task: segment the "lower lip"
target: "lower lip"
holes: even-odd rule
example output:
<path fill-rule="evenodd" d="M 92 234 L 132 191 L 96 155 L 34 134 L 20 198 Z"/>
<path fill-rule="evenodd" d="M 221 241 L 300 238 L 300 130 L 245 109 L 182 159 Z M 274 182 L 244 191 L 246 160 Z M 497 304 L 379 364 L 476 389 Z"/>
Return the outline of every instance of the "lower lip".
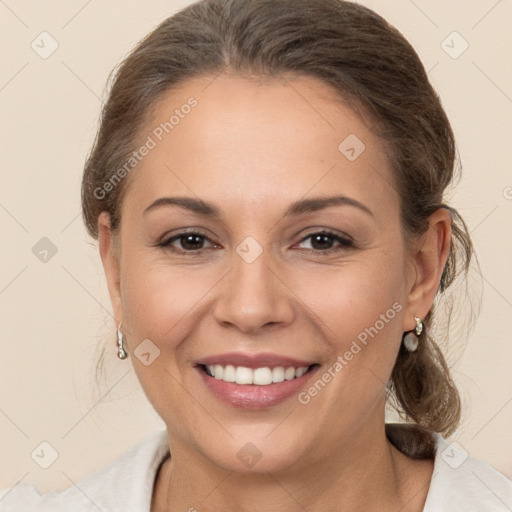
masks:
<path fill-rule="evenodd" d="M 275 405 L 280 403 L 292 396 L 297 395 L 306 384 L 310 377 L 318 370 L 319 366 L 313 366 L 310 370 L 300 377 L 287 381 L 262 386 L 260 385 L 242 385 L 226 382 L 221 379 L 217 379 L 206 374 L 204 370 L 200 367 L 195 367 L 199 372 L 204 383 L 213 395 L 232 406 L 249 409 L 260 409 Z"/>

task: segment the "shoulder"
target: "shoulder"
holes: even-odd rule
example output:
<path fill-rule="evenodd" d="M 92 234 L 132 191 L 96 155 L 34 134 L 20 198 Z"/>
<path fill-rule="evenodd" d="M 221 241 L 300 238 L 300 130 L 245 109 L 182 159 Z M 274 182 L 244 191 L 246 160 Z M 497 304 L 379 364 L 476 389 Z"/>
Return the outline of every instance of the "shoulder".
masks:
<path fill-rule="evenodd" d="M 158 467 L 169 451 L 167 432 L 163 430 L 151 435 L 104 467 L 60 493 L 53 491 L 41 495 L 34 485 L 22 482 L 10 488 L 0 490 L 0 509 L 4 512 L 50 512 L 64 511 L 85 512 L 103 510 L 129 512 L 149 512 L 154 481 Z"/>
<path fill-rule="evenodd" d="M 456 442 L 450 442 L 435 432 L 436 448 L 434 467 L 429 490 L 423 512 L 438 512 L 460 510 L 467 512 L 503 512 L 512 510 L 512 481 L 499 472 L 486 462 L 468 454 L 461 445 Z"/>
<path fill-rule="evenodd" d="M 512 481 L 484 461 L 472 456 L 457 442 L 444 439 L 441 435 L 414 424 L 398 423 L 385 423 L 386 434 L 391 443 L 404 454 L 413 459 L 434 459 L 434 466 L 424 507 L 423 512 L 449 512 L 461 510 L 465 512 L 503 512 L 512 510 Z"/>

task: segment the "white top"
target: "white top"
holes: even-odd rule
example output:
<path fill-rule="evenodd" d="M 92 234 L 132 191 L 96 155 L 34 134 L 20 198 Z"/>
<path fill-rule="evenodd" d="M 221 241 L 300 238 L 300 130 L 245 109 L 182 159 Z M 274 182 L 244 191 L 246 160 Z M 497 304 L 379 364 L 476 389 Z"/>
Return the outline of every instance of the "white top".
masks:
<path fill-rule="evenodd" d="M 152 435 L 120 456 L 112 462 L 59 494 L 54 491 L 41 495 L 33 485 L 25 482 L 0 491 L 0 512 L 144 512 L 149 512 L 154 482 L 159 465 L 169 453 L 167 431 L 163 430 Z M 450 443 L 438 434 L 434 433 L 437 442 L 433 473 L 429 490 L 423 512 L 503 512 L 512 510 L 512 481 L 497 471 L 486 462 L 468 455 L 457 442 Z"/>

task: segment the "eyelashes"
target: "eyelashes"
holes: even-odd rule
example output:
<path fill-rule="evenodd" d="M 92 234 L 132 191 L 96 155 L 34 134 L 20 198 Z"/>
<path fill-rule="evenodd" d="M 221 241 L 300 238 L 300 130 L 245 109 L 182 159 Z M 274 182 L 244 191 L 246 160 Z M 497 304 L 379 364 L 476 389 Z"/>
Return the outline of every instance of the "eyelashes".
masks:
<path fill-rule="evenodd" d="M 200 255 L 206 251 L 215 250 L 215 245 L 207 235 L 198 231 L 184 231 L 164 240 L 156 245 L 176 253 L 186 255 Z M 301 249 L 311 253 L 328 254 L 356 248 L 354 242 L 349 236 L 341 236 L 334 232 L 327 230 L 320 231 L 311 233 L 301 239 L 299 245 L 307 240 L 311 239 L 311 248 Z M 214 247 L 194 247 L 190 248 L 190 244 L 201 244 L 202 240 L 210 242 Z M 321 248 L 317 246 L 324 244 L 331 245 L 329 240 L 338 245 Z M 175 241 L 180 243 L 181 248 L 174 246 Z M 189 248 L 185 248 L 188 244 Z"/>
<path fill-rule="evenodd" d="M 310 249 L 316 252 L 328 253 L 340 251 L 341 250 L 355 247 L 353 240 L 347 237 L 343 237 L 333 232 L 327 230 L 323 230 L 323 231 L 312 233 L 304 237 L 300 242 L 301 243 L 309 239 L 316 239 L 314 243 L 318 242 L 318 238 L 329 238 L 340 244 L 336 247 L 330 247 L 326 249 L 321 250 Z"/>
<path fill-rule="evenodd" d="M 187 253 L 196 253 L 206 250 L 203 248 L 190 250 L 178 249 L 171 245 L 173 243 L 178 240 L 181 241 L 184 239 L 188 239 L 187 243 L 189 243 L 191 239 L 198 238 L 207 240 L 211 242 L 211 240 L 205 235 L 199 232 L 191 232 L 183 232 L 176 235 L 159 244 L 160 247 L 164 247 L 176 252 Z"/>

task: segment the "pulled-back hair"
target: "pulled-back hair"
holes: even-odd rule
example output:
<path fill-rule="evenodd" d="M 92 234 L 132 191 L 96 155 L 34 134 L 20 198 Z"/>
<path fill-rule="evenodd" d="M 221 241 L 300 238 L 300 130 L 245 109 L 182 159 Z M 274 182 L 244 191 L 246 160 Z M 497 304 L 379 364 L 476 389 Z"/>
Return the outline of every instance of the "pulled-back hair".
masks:
<path fill-rule="evenodd" d="M 130 181 L 130 175 L 107 193 L 96 193 L 126 162 L 155 103 L 168 91 L 197 76 L 227 72 L 245 75 L 272 77 L 288 74 L 314 77 L 329 85 L 339 93 L 340 100 L 368 116 L 375 132 L 382 137 L 393 174 L 394 185 L 400 195 L 402 228 L 408 241 L 427 231 L 429 216 L 443 206 L 450 212 L 452 233 L 450 253 L 442 275 L 437 300 L 453 282 L 456 276 L 467 272 L 473 250 L 467 228 L 456 210 L 444 203 L 444 190 L 453 181 L 458 162 L 453 132 L 439 99 L 416 52 L 400 33 L 374 12 L 360 5 L 341 0 L 200 0 L 165 20 L 142 40 L 114 72 L 107 100 L 103 108 L 100 127 L 85 166 L 82 185 L 83 218 L 89 234 L 97 240 L 99 213 L 109 212 L 114 235 L 119 227 L 121 203 Z M 450 376 L 448 365 L 433 335 L 434 308 L 425 319 L 418 350 L 410 353 L 401 346 L 392 373 L 388 393 L 398 411 L 420 433 L 406 449 L 412 457 L 431 456 L 432 438 L 423 433 L 433 431 L 446 435 L 455 431 L 460 421 L 461 407 L 459 394 Z"/>

